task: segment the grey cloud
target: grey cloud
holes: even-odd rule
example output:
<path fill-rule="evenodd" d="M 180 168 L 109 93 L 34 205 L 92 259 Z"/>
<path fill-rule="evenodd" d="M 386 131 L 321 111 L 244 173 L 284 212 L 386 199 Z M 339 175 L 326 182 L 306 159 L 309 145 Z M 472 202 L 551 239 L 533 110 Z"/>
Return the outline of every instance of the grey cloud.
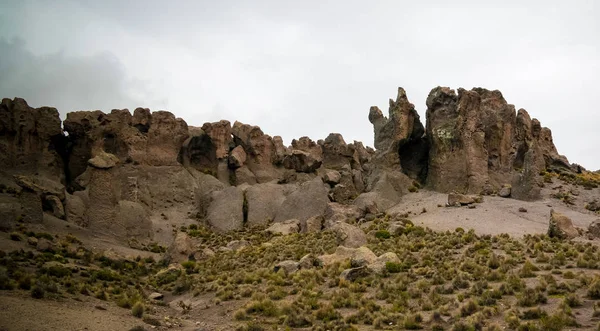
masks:
<path fill-rule="evenodd" d="M 385 110 L 388 98 L 394 98 L 398 86 L 404 87 L 424 120 L 425 100 L 430 89 L 439 85 L 453 87 L 501 89 L 507 101 L 527 110 L 553 131 L 557 149 L 571 160 L 592 168 L 600 168 L 600 154 L 589 152 L 599 149 L 600 133 L 595 127 L 599 117 L 593 108 L 595 88 L 600 85 L 599 48 L 600 8 L 595 1 L 509 1 L 495 2 L 469 1 L 378 1 L 368 5 L 363 1 L 305 1 L 293 3 L 278 1 L 125 1 L 14 1 L 9 11 L 17 14 L 0 17 L 0 36 L 23 36 L 33 57 L 64 51 L 60 56 L 71 59 L 91 59 L 99 52 L 110 52 L 117 60 L 105 70 L 119 77 L 99 80 L 96 90 L 100 100 L 81 99 L 76 108 L 129 107 L 144 105 L 153 109 L 166 108 L 193 125 L 224 118 L 259 125 L 266 133 L 282 136 L 287 141 L 305 134 L 317 140 L 332 132 L 341 132 L 348 142 L 356 139 L 372 146 L 373 134 L 367 115 L 370 106 L 376 105 Z M 78 98 L 57 88 L 65 101 Z M 95 76 L 97 71 L 89 71 L 86 75 Z M 49 104 L 55 99 L 40 101 Z"/>
<path fill-rule="evenodd" d="M 143 98 L 135 98 L 135 94 L 147 94 L 141 82 L 127 81 L 124 67 L 115 56 L 108 52 L 100 53 L 92 56 L 78 57 L 69 56 L 61 52 L 40 56 L 35 55 L 26 49 L 25 41 L 18 39 L 10 40 L 0 39 L 0 48 L 2 52 L 0 63 L 0 94 L 4 97 L 21 97 L 27 100 L 30 105 L 35 106 L 49 105 L 58 108 L 63 116 L 67 112 L 76 110 L 99 109 L 106 111 L 115 108 L 125 108 L 143 104 Z"/>

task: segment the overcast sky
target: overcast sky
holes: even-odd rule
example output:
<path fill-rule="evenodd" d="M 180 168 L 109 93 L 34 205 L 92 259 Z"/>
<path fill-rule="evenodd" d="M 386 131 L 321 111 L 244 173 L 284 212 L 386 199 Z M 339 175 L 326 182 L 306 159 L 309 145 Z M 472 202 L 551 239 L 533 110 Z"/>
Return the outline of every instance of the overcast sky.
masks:
<path fill-rule="evenodd" d="M 0 2 L 0 97 L 23 97 L 33 106 L 54 106 L 63 114 L 78 110 L 148 107 L 153 110 L 167 109 L 191 125 L 200 126 L 205 122 L 225 119 L 259 125 L 266 134 L 283 136 L 285 143 L 306 134 L 316 141 L 331 132 L 341 132 L 347 141 L 360 140 L 373 146 L 373 129 L 367 118 L 370 105 L 376 105 L 387 113 L 389 98 L 395 98 L 398 86 L 403 86 L 425 122 L 425 100 L 430 90 L 438 85 L 456 88 L 482 87 L 501 90 L 508 102 L 526 110 L 553 131 L 554 140 L 560 153 L 590 169 L 600 169 L 600 114 L 597 101 L 600 84 L 600 5 L 595 1 L 498 1 L 493 5 L 488 1 L 253 1 L 45 1 L 5 0 Z"/>

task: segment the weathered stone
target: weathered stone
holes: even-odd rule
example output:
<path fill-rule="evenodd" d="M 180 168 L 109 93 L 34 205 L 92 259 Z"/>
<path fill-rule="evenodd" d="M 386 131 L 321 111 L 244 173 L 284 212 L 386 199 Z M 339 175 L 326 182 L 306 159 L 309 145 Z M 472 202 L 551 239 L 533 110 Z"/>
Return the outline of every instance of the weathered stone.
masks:
<path fill-rule="evenodd" d="M 148 299 L 153 300 L 161 300 L 165 297 L 164 296 L 162 293 L 154 292 L 148 295 Z"/>
<path fill-rule="evenodd" d="M 399 86 L 396 101 L 389 99 L 389 118 L 384 117 L 382 111 L 377 107 L 371 107 L 369 114 L 369 121 L 373 124 L 375 136 L 374 145 L 377 151 L 374 157 L 378 162 L 385 167 L 397 169 L 401 167 L 404 172 L 413 178 L 417 178 L 424 179 L 427 171 L 427 142 L 423 135 L 425 130 L 415 109 L 413 104 L 409 102 L 404 89 Z"/>
<path fill-rule="evenodd" d="M 586 209 L 594 212 L 599 211 L 600 211 L 600 202 L 597 201 L 599 200 L 593 200 L 585 205 L 585 207 Z"/>
<path fill-rule="evenodd" d="M 356 248 L 367 244 L 367 238 L 365 233 L 359 228 L 355 226 L 345 223 L 337 223 L 329 228 L 337 235 L 338 244 L 341 245 L 352 248 Z"/>
<path fill-rule="evenodd" d="M 9 99 L 5 97 L 0 104 L 0 168 L 7 173 L 38 174 L 42 177 L 47 177 L 59 182 L 64 176 L 64 169 L 63 160 L 60 155 L 61 151 L 66 145 L 61 126 L 61 121 L 57 109 L 48 107 L 35 108 L 29 107 L 26 101 L 20 98 Z"/>
<path fill-rule="evenodd" d="M 292 274 L 297 271 L 299 270 L 299 263 L 291 260 L 286 260 L 278 263 L 273 267 L 274 272 L 278 272 L 279 270 L 283 270 L 286 275 Z"/>
<path fill-rule="evenodd" d="M 588 227 L 588 232 L 595 238 L 600 238 L 600 220 L 599 220 L 592 222 Z"/>
<path fill-rule="evenodd" d="M 360 246 L 353 254 L 351 260 L 351 265 L 353 268 L 370 265 L 376 261 L 377 257 L 370 249 L 364 246 Z"/>
<path fill-rule="evenodd" d="M 386 265 L 388 262 L 393 263 L 400 263 L 400 260 L 396 253 L 392 252 L 387 252 L 377 257 L 375 261 L 369 265 L 370 269 L 377 273 L 381 273 L 385 271 L 386 269 Z"/>
<path fill-rule="evenodd" d="M 52 242 L 47 239 L 43 238 L 39 238 L 37 243 L 36 248 L 39 251 L 46 252 L 50 252 L 54 250 L 55 246 L 53 242 Z"/>
<path fill-rule="evenodd" d="M 510 197 L 511 193 L 511 186 L 509 185 L 505 185 L 499 190 L 498 195 L 501 197 L 507 198 Z"/>
<path fill-rule="evenodd" d="M 206 219 L 212 227 L 219 231 L 228 231 L 241 229 L 243 226 L 244 217 L 243 213 L 244 195 L 242 190 L 236 187 L 229 187 L 219 191 L 213 191 L 210 198 L 211 202 L 208 207 Z"/>
<path fill-rule="evenodd" d="M 283 160 L 283 166 L 288 169 L 293 169 L 298 172 L 311 173 L 313 172 L 321 166 L 322 161 L 314 158 L 310 153 L 300 150 L 293 150 L 290 154 L 285 156 Z"/>
<path fill-rule="evenodd" d="M 226 245 L 226 248 L 227 250 L 238 251 L 242 249 L 251 245 L 250 242 L 249 242 L 245 240 L 233 240 Z"/>
<path fill-rule="evenodd" d="M 177 232 L 176 236 L 172 243 L 169 247 L 166 253 L 166 257 L 170 263 L 178 263 L 189 260 L 193 256 L 194 252 L 194 246 L 192 240 L 187 233 L 183 232 Z"/>
<path fill-rule="evenodd" d="M 319 215 L 320 216 L 314 216 L 309 218 L 305 221 L 301 223 L 301 231 L 299 232 L 306 233 L 313 233 L 320 232 L 323 227 L 324 221 L 324 217 Z"/>
<path fill-rule="evenodd" d="M 246 161 L 246 153 L 242 147 L 243 146 L 237 146 L 231 151 L 228 159 L 229 167 L 235 169 L 241 167 Z"/>
<path fill-rule="evenodd" d="M 88 160 L 88 164 L 96 168 L 101 169 L 109 169 L 117 165 L 119 161 L 118 157 L 112 154 L 103 152 L 99 152 L 96 156 Z"/>
<path fill-rule="evenodd" d="M 353 282 L 360 278 L 363 278 L 368 276 L 372 273 L 371 272 L 367 266 L 360 266 L 362 267 L 358 267 L 344 270 L 340 275 L 340 278 L 345 280 L 348 281 Z"/>
<path fill-rule="evenodd" d="M 317 257 L 312 254 L 307 254 L 301 258 L 298 264 L 299 269 L 308 269 L 319 268 L 323 266 L 323 262 Z"/>
<path fill-rule="evenodd" d="M 49 206 L 50 210 L 54 216 L 60 219 L 64 219 L 65 217 L 65 213 L 63 205 L 60 199 L 56 196 L 52 195 L 49 195 L 45 197 L 45 201 Z"/>
<path fill-rule="evenodd" d="M 335 224 L 337 222 L 346 222 L 350 220 L 357 221 L 361 216 L 361 210 L 357 206 L 353 205 L 344 205 L 339 203 L 329 202 L 325 214 L 325 220 L 327 220 L 327 223 Z"/>
<path fill-rule="evenodd" d="M 571 219 L 564 215 L 551 210 L 551 214 L 549 224 L 548 232 L 548 236 L 552 238 L 567 239 L 572 239 L 578 236 L 579 234 L 578 230 L 573 226 Z"/>
<path fill-rule="evenodd" d="M 247 202 L 248 210 L 247 223 L 249 226 L 260 225 L 264 225 L 275 219 L 276 214 L 284 202 L 287 196 L 292 191 L 293 187 L 289 185 L 280 185 L 272 183 L 251 185 L 245 192 L 245 198 Z"/>
<path fill-rule="evenodd" d="M 326 169 L 322 175 L 324 182 L 332 186 L 334 186 L 339 183 L 341 179 L 341 175 L 338 171 L 334 170 Z"/>
<path fill-rule="evenodd" d="M 31 175 L 33 176 L 19 175 L 15 175 L 13 178 L 16 184 L 26 190 L 32 192 L 34 192 L 39 195 L 53 195 L 59 198 L 59 200 L 63 200 L 65 197 L 65 189 L 63 185 L 51 179 L 39 176 Z"/>
<path fill-rule="evenodd" d="M 215 155 L 217 159 L 223 159 L 227 157 L 229 153 L 230 146 L 233 142 L 232 133 L 232 128 L 230 122 L 225 120 L 220 120 L 222 121 L 211 123 L 203 123 L 202 130 L 209 136 L 212 143 L 215 147 Z"/>
<path fill-rule="evenodd" d="M 288 195 L 279 209 L 276 214 L 274 221 L 279 222 L 290 219 L 297 219 L 301 221 L 304 221 L 314 216 L 324 215 L 329 200 L 327 195 L 327 191 L 321 179 L 319 177 L 304 183 L 295 191 Z"/>
<path fill-rule="evenodd" d="M 300 231 L 300 221 L 296 219 L 292 219 L 281 222 L 275 223 L 274 223 L 264 231 L 269 232 L 275 234 L 286 235 L 290 234 L 297 233 Z"/>
<path fill-rule="evenodd" d="M 450 206 L 454 206 L 469 205 L 474 203 L 478 203 L 482 202 L 482 198 L 481 196 L 460 194 L 455 192 L 451 192 L 453 193 L 448 194 L 448 205 Z"/>

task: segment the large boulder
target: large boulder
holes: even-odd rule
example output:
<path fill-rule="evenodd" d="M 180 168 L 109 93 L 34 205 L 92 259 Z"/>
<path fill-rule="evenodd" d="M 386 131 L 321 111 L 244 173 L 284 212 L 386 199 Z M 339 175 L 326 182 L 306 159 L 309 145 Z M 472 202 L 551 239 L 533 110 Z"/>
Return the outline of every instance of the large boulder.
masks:
<path fill-rule="evenodd" d="M 266 183 L 264 184 L 259 184 L 248 187 L 245 192 L 245 198 L 247 202 L 248 210 L 247 223 L 249 226 L 258 225 L 264 225 L 275 219 L 277 212 L 285 201 L 286 197 L 295 188 L 291 185 L 282 185 L 271 183 Z"/>
<path fill-rule="evenodd" d="M 318 177 L 310 181 L 304 183 L 295 191 L 286 197 L 284 201 L 277 211 L 274 221 L 277 222 L 281 222 L 290 219 L 297 219 L 301 221 L 305 221 L 314 216 L 324 215 L 329 200 L 327 190 L 320 177 Z"/>
<path fill-rule="evenodd" d="M 287 220 L 283 222 L 275 223 L 268 227 L 265 231 L 270 233 L 282 235 L 287 235 L 295 233 L 298 233 L 300 230 L 300 221 L 296 219 L 290 219 L 292 220 Z"/>
<path fill-rule="evenodd" d="M 67 221 L 78 225 L 83 227 L 87 227 L 88 223 L 86 215 L 86 205 L 81 195 L 86 194 L 80 190 L 73 195 L 67 193 L 65 201 L 66 217 Z"/>
<path fill-rule="evenodd" d="M 178 231 L 172 243 L 168 248 L 165 256 L 170 263 L 178 263 L 189 260 L 191 256 L 193 260 L 195 250 L 194 245 L 192 240 L 187 233 Z"/>
<path fill-rule="evenodd" d="M 206 219 L 211 226 L 216 230 L 224 232 L 243 228 L 244 218 L 244 213 L 243 209 L 244 201 L 244 194 L 241 188 L 235 187 L 228 187 L 219 191 L 213 191 L 210 198 L 211 202 L 208 207 Z"/>
<path fill-rule="evenodd" d="M 310 173 L 315 171 L 322 165 L 322 160 L 316 159 L 311 153 L 300 150 L 292 150 L 292 152 L 284 157 L 283 162 L 283 166 L 288 169 L 293 169 L 298 172 Z"/>
<path fill-rule="evenodd" d="M 574 226 L 571 219 L 564 215 L 553 210 L 551 210 L 551 213 L 548 230 L 548 236 L 552 238 L 567 239 L 572 239 L 578 236 L 579 234 L 578 230 Z"/>
<path fill-rule="evenodd" d="M 352 248 L 356 248 L 367 244 L 367 238 L 365 233 L 359 228 L 347 223 L 339 222 L 330 226 L 330 230 L 335 233 L 339 245 Z"/>

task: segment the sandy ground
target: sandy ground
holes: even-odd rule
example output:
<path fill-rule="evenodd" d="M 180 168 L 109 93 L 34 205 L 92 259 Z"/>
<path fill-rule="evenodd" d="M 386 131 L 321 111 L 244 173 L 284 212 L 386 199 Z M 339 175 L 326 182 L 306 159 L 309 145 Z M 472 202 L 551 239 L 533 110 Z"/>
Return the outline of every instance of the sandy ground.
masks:
<path fill-rule="evenodd" d="M 600 216 L 584 209 L 580 206 L 568 206 L 559 200 L 549 197 L 539 201 L 529 202 L 492 196 L 485 196 L 483 203 L 476 204 L 474 210 L 467 207 L 445 207 L 448 195 L 430 191 L 421 191 L 405 195 L 400 203 L 390 209 L 388 213 L 393 215 L 410 212 L 409 217 L 415 224 L 425 226 L 438 231 L 453 230 L 461 226 L 464 230 L 474 229 L 477 234 L 497 234 L 506 233 L 516 237 L 521 237 L 525 234 L 547 233 L 550 212 L 553 209 L 571 218 L 575 226 L 586 229 L 591 222 L 600 220 Z M 528 212 L 519 212 L 520 207 L 525 208 Z M 422 212 L 424 207 L 427 212 Z"/>
<path fill-rule="evenodd" d="M 82 301 L 76 301 L 72 299 L 53 300 L 49 299 L 37 300 L 24 296 L 29 293 L 10 292 L 4 292 L 0 301 L 0 330 L 21 331 L 28 330 L 32 331 L 57 330 L 128 330 L 135 326 L 144 324 L 141 320 L 132 316 L 129 310 L 120 308 L 113 304 L 88 297 L 83 297 Z M 95 306 L 104 308 L 105 310 L 100 309 Z"/>

